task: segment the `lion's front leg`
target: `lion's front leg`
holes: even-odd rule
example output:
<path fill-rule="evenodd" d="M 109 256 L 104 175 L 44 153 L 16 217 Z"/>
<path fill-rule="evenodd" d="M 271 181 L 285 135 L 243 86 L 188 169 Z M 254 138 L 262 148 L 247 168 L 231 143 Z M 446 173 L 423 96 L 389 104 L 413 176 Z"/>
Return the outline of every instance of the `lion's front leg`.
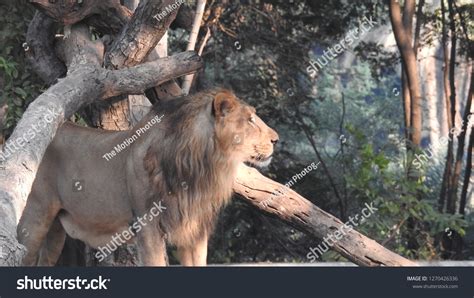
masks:
<path fill-rule="evenodd" d="M 207 264 L 208 237 L 208 233 L 204 232 L 201 237 L 198 238 L 192 245 L 186 246 L 178 246 L 177 253 L 178 251 L 178 257 L 182 266 L 206 266 Z"/>
<path fill-rule="evenodd" d="M 143 227 L 143 230 L 138 233 L 137 238 L 137 242 L 139 258 L 142 266 L 168 266 L 168 259 L 167 255 L 166 248 L 165 234 L 158 230 L 152 226 Z"/>

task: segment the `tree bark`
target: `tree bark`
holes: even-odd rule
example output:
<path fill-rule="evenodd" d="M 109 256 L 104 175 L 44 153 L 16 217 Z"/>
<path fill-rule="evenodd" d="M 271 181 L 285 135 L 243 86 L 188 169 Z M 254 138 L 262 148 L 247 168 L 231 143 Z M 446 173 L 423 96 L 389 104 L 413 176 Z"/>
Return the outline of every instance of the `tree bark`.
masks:
<path fill-rule="evenodd" d="M 410 141 L 410 133 L 408 133 L 412 130 L 411 127 L 411 101 L 409 88 L 405 68 L 402 63 L 401 69 L 402 91 L 402 96 L 404 116 L 405 130 L 404 129 L 405 135 L 405 143 L 407 152 L 411 149 L 409 139 Z"/>

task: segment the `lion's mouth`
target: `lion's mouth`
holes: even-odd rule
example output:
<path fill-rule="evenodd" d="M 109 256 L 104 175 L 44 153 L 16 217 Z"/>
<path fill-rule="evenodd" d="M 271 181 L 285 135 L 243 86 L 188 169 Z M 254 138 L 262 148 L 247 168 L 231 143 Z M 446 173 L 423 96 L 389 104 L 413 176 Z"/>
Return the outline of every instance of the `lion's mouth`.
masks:
<path fill-rule="evenodd" d="M 267 167 L 271 162 L 272 158 L 271 154 L 270 156 L 265 156 L 260 154 L 256 156 L 251 156 L 250 160 L 247 162 L 250 163 L 252 165 L 262 168 Z"/>

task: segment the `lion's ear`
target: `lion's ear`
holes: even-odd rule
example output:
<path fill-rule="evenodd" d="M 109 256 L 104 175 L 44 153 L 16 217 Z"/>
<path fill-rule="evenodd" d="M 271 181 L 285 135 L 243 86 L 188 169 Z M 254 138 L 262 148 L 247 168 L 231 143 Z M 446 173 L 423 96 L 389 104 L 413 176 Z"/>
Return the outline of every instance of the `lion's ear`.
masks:
<path fill-rule="evenodd" d="M 230 113 L 236 107 L 237 103 L 236 99 L 235 98 L 232 94 L 225 92 L 219 92 L 215 97 L 213 102 L 214 114 L 218 117 L 223 117 Z"/>

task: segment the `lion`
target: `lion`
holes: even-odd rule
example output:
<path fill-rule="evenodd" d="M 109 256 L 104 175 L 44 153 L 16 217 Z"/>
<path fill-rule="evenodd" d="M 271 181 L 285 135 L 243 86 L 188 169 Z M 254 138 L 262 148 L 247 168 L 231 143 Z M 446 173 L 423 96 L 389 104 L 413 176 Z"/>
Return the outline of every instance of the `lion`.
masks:
<path fill-rule="evenodd" d="M 18 226 L 18 239 L 28 249 L 23 261 L 24 265 L 32 266 L 36 265 L 49 266 L 55 265 L 64 245 L 66 234 L 99 250 L 96 256 L 101 261 L 122 243 L 136 240 L 140 265 L 147 266 L 167 266 L 166 243 L 176 246 L 179 260 L 183 266 L 205 266 L 207 262 L 207 245 L 220 210 L 231 200 L 233 183 L 239 163 L 248 163 L 259 166 L 269 165 L 279 135 L 256 115 L 256 110 L 239 99 L 230 91 L 222 88 L 217 88 L 191 95 L 156 104 L 134 129 L 127 131 L 106 131 L 83 127 L 70 123 L 63 124 L 44 155 Z"/>

